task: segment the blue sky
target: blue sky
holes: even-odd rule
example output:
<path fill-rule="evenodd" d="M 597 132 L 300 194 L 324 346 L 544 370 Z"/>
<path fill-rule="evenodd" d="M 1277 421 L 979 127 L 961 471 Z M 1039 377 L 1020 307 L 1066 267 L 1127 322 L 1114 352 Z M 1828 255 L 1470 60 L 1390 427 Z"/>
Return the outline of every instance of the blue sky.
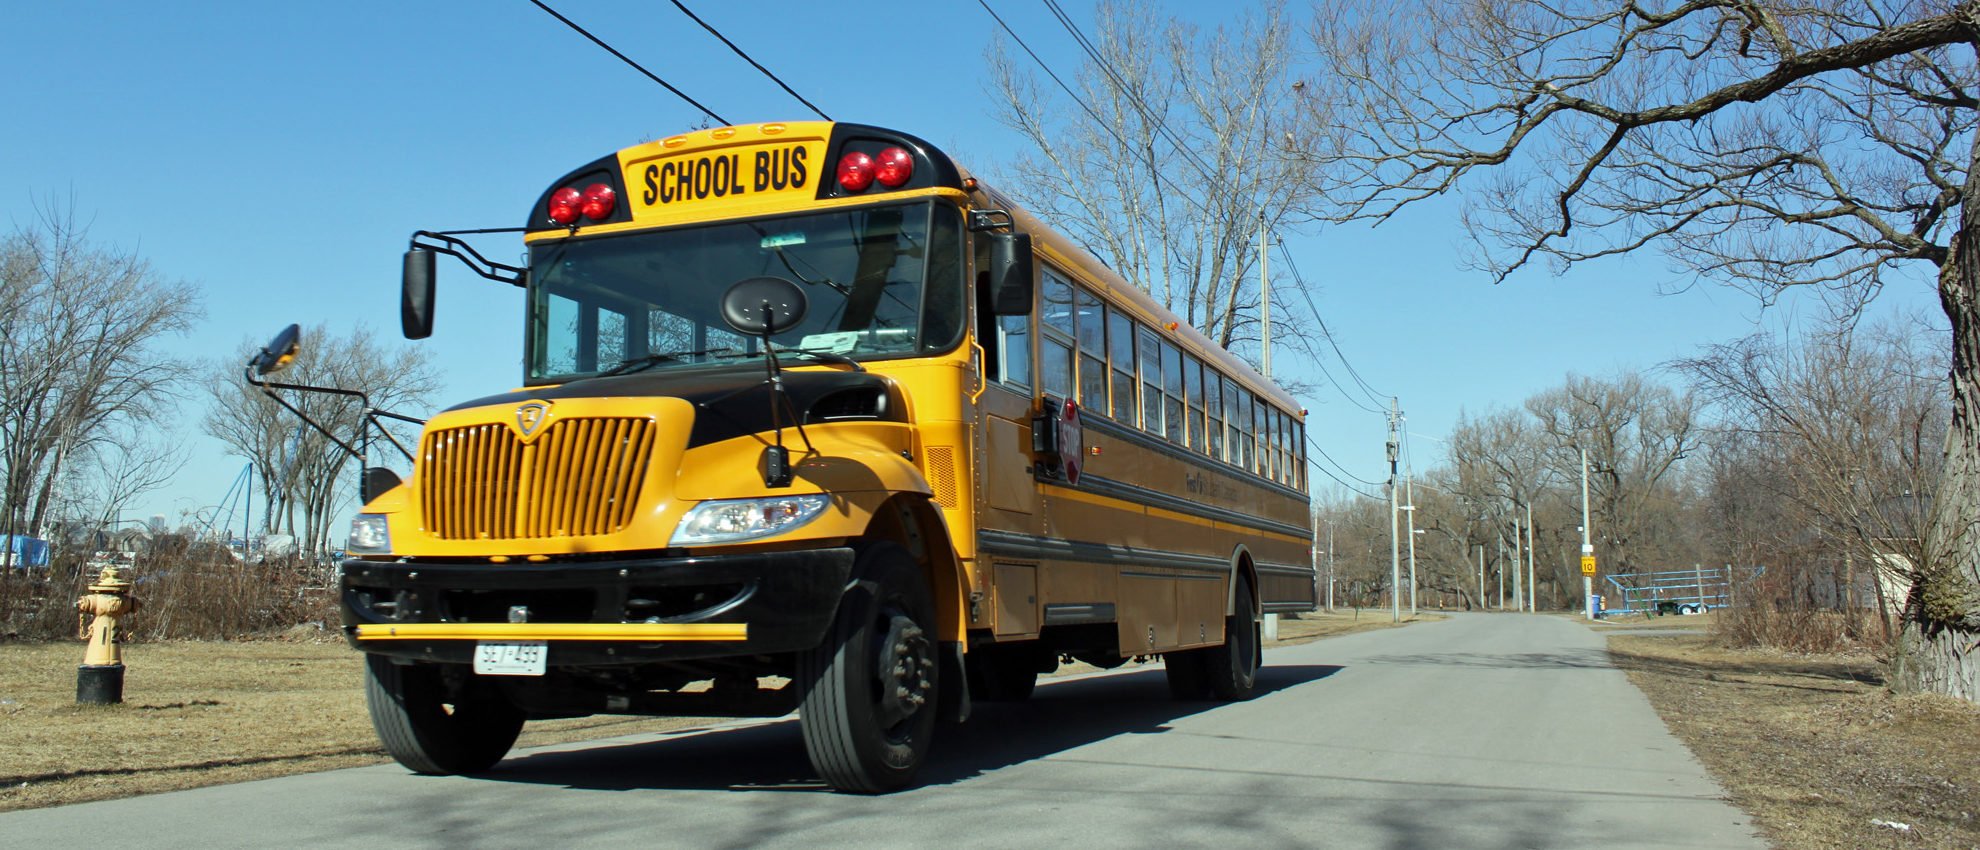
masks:
<path fill-rule="evenodd" d="M 9 58 L 8 130 L 0 133 L 0 215 L 19 225 L 52 199 L 74 207 L 99 243 L 142 252 L 164 275 L 197 283 L 207 294 L 200 330 L 167 346 L 173 354 L 210 360 L 294 322 L 347 329 L 361 322 L 395 338 L 399 257 L 412 230 L 514 226 L 551 179 L 619 148 L 698 125 L 700 114 L 523 0 L 416 3 L 364 1 L 328 4 L 75 2 L 5 5 L 0 54 Z M 1373 231 L 1356 225 L 1283 234 L 1341 348 L 1373 387 L 1399 397 L 1415 435 L 1443 436 L 1463 412 L 1514 405 L 1569 373 L 1649 367 L 1779 320 L 1742 293 L 1709 284 L 1665 297 L 1658 288 L 1681 283 L 1657 254 L 1620 258 L 1557 277 L 1536 268 L 1497 286 L 1456 263 L 1462 247 L 1454 202 L 1425 203 Z M 698 1 L 687 4 L 835 118 L 898 128 L 924 137 L 991 177 L 1026 143 L 993 120 L 982 58 L 996 23 L 973 1 L 844 4 Z M 563 0 L 551 4 L 733 122 L 805 119 L 809 112 L 666 3 Z M 437 331 L 428 341 L 447 380 L 437 402 L 482 395 L 520 381 L 520 292 L 443 265 Z M 1325 384 L 1306 399 L 1313 438 L 1354 476 L 1381 480 L 1385 423 Z M 197 431 L 198 393 L 189 391 L 181 428 L 195 454 L 178 481 L 125 515 L 179 515 L 219 501 L 243 463 Z M 998 12 L 1062 75 L 1076 69 L 1080 51 L 1040 2 L 1001 0 Z M 1922 276 L 1889 289 L 1877 309 L 1935 308 L 1928 280 Z M 1166 4 L 1208 26 L 1233 13 L 1222 4 Z M 521 242 L 511 235 L 478 243 L 495 260 L 519 258 Z M 1279 350 L 1275 368 L 1322 383 L 1313 366 Z M 1419 468 L 1432 465 L 1442 446 L 1429 438 L 1413 442 Z M 1090 23 L 1089 4 L 1065 2 L 1072 14 Z"/>

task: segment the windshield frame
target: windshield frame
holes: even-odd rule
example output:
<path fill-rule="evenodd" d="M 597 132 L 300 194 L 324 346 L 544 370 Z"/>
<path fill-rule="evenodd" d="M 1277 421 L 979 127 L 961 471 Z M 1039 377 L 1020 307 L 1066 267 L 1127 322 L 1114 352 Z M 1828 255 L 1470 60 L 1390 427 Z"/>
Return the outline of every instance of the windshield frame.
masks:
<path fill-rule="evenodd" d="M 547 285 L 546 265 L 561 261 L 563 253 L 573 247 L 612 240 L 650 238 L 703 229 L 727 228 L 896 208 L 904 210 L 903 227 L 919 212 L 922 243 L 909 349 L 896 352 L 849 352 L 861 362 L 939 357 L 954 352 L 965 340 L 969 297 L 967 238 L 963 208 L 952 199 L 940 196 L 918 196 L 862 205 L 798 210 L 535 242 L 529 245 L 529 275 L 524 307 L 524 386 L 554 385 L 585 379 L 646 372 L 732 368 L 738 363 L 761 363 L 760 343 L 755 338 L 744 339 L 735 355 L 706 354 L 675 360 L 656 358 L 653 363 L 623 368 L 651 356 L 671 353 L 666 345 L 647 349 L 637 344 L 630 328 L 619 361 L 607 361 L 604 349 L 609 335 L 600 335 L 598 314 L 615 311 L 599 303 L 585 305 Z M 590 371 L 577 368 L 585 359 L 582 352 L 571 371 L 552 371 L 549 351 L 557 337 L 550 332 L 553 294 L 577 308 L 578 330 L 570 335 L 583 347 L 589 339 Z M 732 329 L 707 323 L 695 338 L 741 338 Z M 627 304 L 646 303 L 636 292 L 619 292 Z M 777 339 L 778 352 L 803 350 Z"/>

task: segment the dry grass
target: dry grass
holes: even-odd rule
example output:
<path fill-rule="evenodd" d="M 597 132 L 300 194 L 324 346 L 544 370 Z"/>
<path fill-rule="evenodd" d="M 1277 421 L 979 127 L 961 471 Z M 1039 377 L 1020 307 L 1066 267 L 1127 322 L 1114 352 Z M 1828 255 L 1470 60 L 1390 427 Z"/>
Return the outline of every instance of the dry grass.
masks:
<path fill-rule="evenodd" d="M 1806 848 L 1980 848 L 1980 707 L 1953 699 L 1925 695 L 1893 696 L 1883 685 L 1878 664 L 1867 655 L 1796 655 L 1716 646 L 1708 636 L 1610 636 L 1610 654 L 1650 700 L 1672 731 L 1682 739 L 1779 848 Z"/>
<path fill-rule="evenodd" d="M 74 703 L 76 668 L 83 654 L 80 643 L 0 644 L 0 811 L 74 803 L 385 762 L 364 708 L 361 655 L 340 642 L 140 642 L 126 648 L 125 704 L 114 706 L 87 706 Z M 604 717 L 532 722 L 526 726 L 520 745 L 529 746 L 702 725 L 708 719 Z"/>

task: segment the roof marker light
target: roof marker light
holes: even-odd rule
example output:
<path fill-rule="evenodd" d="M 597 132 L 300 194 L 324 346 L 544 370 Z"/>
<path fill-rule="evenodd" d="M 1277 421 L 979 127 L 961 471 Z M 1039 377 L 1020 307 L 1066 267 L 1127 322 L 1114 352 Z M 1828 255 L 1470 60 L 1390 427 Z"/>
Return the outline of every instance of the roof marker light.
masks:
<path fill-rule="evenodd" d="M 552 194 L 548 203 L 548 215 L 551 220 L 561 225 L 574 225 L 578 219 L 583 198 L 575 187 L 563 187 Z"/>
<path fill-rule="evenodd" d="M 862 152 L 853 151 L 845 154 L 838 163 L 837 178 L 840 185 L 848 191 L 859 192 L 868 189 L 874 181 L 876 167 L 872 157 Z"/>
<path fill-rule="evenodd" d="M 581 211 L 585 217 L 593 221 L 603 221 L 612 215 L 616 204 L 616 194 L 610 185 L 602 183 L 593 183 L 586 187 L 582 194 Z"/>
<path fill-rule="evenodd" d="M 875 179 L 887 188 L 900 188 L 912 178 L 914 161 L 911 155 L 901 147 L 896 146 L 883 149 L 876 158 Z"/>

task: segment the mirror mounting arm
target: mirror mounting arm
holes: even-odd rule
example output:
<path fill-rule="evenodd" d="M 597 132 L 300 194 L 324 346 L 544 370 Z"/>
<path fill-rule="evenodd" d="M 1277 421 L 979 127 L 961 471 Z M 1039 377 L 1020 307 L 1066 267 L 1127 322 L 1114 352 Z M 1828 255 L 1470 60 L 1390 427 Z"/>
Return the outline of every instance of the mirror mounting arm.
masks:
<path fill-rule="evenodd" d="M 336 436 L 297 407 L 286 401 L 274 389 L 282 389 L 338 395 L 357 398 L 364 409 L 364 421 L 360 423 L 359 442 L 368 447 L 367 426 L 374 428 L 409 461 L 414 460 L 414 454 L 376 421 L 381 417 L 423 426 L 425 420 L 374 408 L 365 392 L 340 388 L 286 383 L 258 379 L 252 363 L 245 371 L 245 382 L 260 389 L 266 395 L 362 464 L 366 462 L 364 453 Z"/>
<path fill-rule="evenodd" d="M 410 250 L 422 250 L 453 256 L 478 275 L 490 280 L 518 287 L 526 286 L 527 269 L 521 267 L 495 262 L 484 257 L 470 245 L 454 235 L 521 231 L 519 227 L 437 232 L 423 230 L 414 232 L 409 244 Z"/>

